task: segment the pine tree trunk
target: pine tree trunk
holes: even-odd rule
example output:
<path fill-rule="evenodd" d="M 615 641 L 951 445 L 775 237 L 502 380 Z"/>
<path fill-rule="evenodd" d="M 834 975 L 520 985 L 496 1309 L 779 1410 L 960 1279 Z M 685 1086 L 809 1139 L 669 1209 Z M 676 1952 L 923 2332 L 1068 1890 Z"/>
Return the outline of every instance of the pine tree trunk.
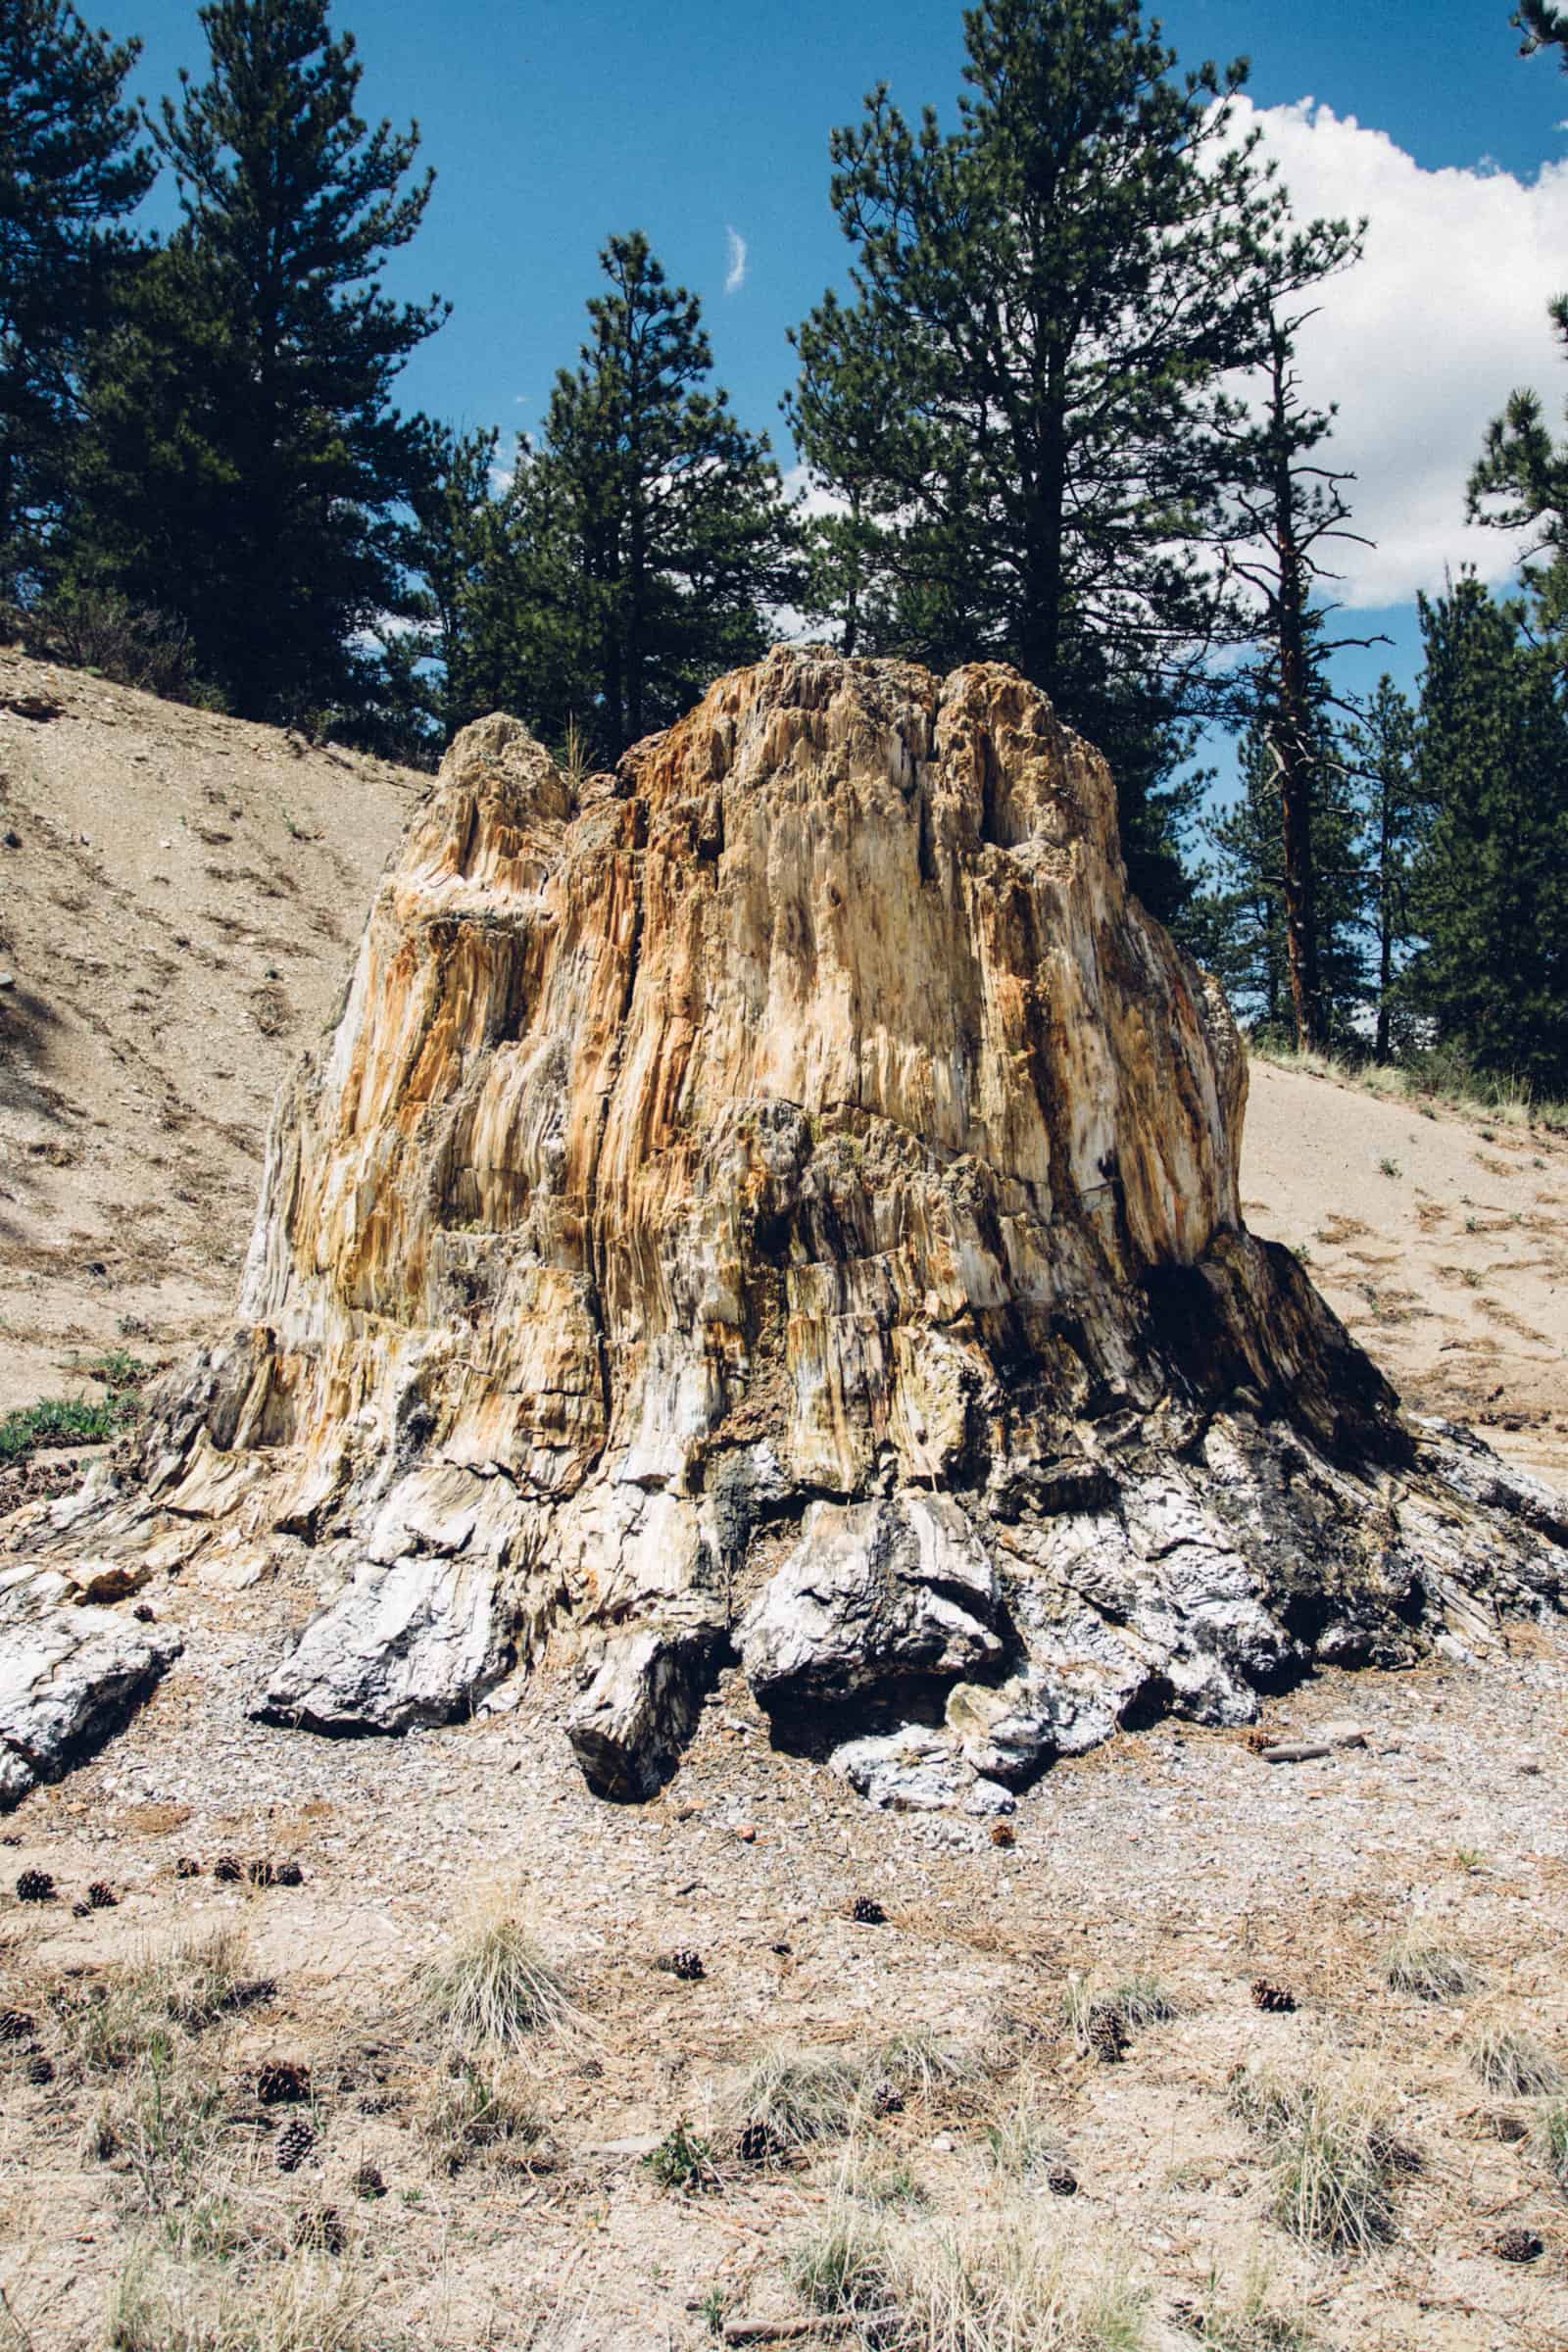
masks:
<path fill-rule="evenodd" d="M 1273 494 L 1279 579 L 1277 610 L 1278 709 L 1270 731 L 1280 783 L 1287 956 L 1297 1049 L 1302 1052 L 1322 1044 L 1311 831 L 1312 774 L 1306 641 L 1306 581 L 1295 525 L 1295 502 L 1285 412 L 1286 345 L 1276 338 L 1274 411 L 1276 429 Z"/>
<path fill-rule="evenodd" d="M 1379 871 L 1379 979 L 1374 1050 L 1377 1063 L 1386 1063 L 1390 1056 L 1390 1000 L 1393 972 L 1394 903 L 1390 878 L 1391 843 L 1391 789 L 1385 776 L 1380 794 Z"/>

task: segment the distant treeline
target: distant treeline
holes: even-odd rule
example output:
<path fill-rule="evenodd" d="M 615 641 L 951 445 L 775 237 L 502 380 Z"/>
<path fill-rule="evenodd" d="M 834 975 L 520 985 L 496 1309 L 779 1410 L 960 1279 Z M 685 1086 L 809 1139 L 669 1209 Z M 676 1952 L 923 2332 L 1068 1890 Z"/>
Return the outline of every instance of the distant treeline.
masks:
<path fill-rule="evenodd" d="M 577 364 L 559 372 L 542 430 L 512 448 L 395 406 L 397 375 L 448 308 L 388 297 L 383 266 L 416 237 L 432 189 L 416 135 L 358 118 L 359 58 L 322 0 L 217 0 L 199 11 L 209 64 L 149 115 L 125 96 L 138 47 L 91 30 L 67 0 L 13 0 L 0 16 L 0 593 L 24 643 L 154 688 L 428 764 L 466 719 L 505 707 L 575 761 L 608 762 L 778 635 L 787 613 L 850 653 L 1015 662 L 1112 761 L 1134 886 L 1226 980 L 1245 1017 L 1309 1046 L 1411 1056 L 1568 1094 L 1568 460 L 1524 393 L 1485 432 L 1471 513 L 1535 534 L 1516 596 L 1499 601 L 1463 575 L 1422 603 L 1427 663 L 1415 708 L 1388 681 L 1356 707 L 1337 689 L 1333 549 L 1353 528 L 1347 477 L 1326 461 L 1330 419 L 1301 394 L 1294 341 L 1324 281 L 1356 260 L 1364 223 L 1295 220 L 1287 191 L 1233 118 L 1246 65 L 1183 71 L 1134 0 L 990 0 L 970 11 L 956 128 L 904 118 L 881 86 L 831 142 L 831 201 L 852 251 L 851 282 L 798 325 L 785 415 L 819 497 L 787 500 L 766 438 L 743 428 L 717 387 L 699 307 L 634 232 L 610 237 Z M 1215 724 L 1241 738 L 1243 795 L 1227 815 L 1206 818 L 1194 746 Z M 1523 46 L 1568 52 L 1568 15 L 1525 0 Z M 160 239 L 136 224 L 158 173 L 172 174 L 179 225 Z"/>

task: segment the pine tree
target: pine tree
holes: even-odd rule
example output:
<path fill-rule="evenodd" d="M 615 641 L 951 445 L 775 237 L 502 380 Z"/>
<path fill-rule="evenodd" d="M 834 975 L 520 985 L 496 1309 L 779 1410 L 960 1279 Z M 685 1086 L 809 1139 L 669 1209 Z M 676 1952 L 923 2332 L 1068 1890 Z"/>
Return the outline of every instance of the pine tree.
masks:
<path fill-rule="evenodd" d="M 1328 984 L 1324 969 L 1334 927 L 1326 912 L 1327 901 L 1354 896 L 1354 873 L 1319 871 L 1318 835 L 1332 833 L 1340 860 L 1352 858 L 1352 838 L 1332 819 L 1345 799 L 1339 754 L 1327 718 L 1336 702 L 1328 674 L 1333 654 L 1364 639 L 1327 636 L 1329 569 L 1325 550 L 1354 537 L 1343 486 L 1351 477 L 1323 463 L 1323 445 L 1332 431 L 1332 414 L 1314 410 L 1303 398 L 1295 359 L 1295 337 L 1304 318 L 1269 314 L 1265 350 L 1257 371 L 1263 396 L 1255 414 L 1234 403 L 1219 413 L 1212 429 L 1234 486 L 1228 563 L 1257 602 L 1259 657 L 1248 674 L 1244 699 L 1261 724 L 1276 777 L 1280 813 L 1280 864 L 1293 1027 L 1298 1051 L 1327 1045 L 1344 990 Z"/>
<path fill-rule="evenodd" d="M 1207 819 L 1202 830 L 1215 858 L 1195 914 L 1196 948 L 1225 986 L 1240 1013 L 1255 1030 L 1297 1045 L 1287 881 L 1275 726 L 1259 713 L 1243 736 L 1240 757 L 1241 791 L 1234 802 Z M 1310 713 L 1308 744 L 1314 786 L 1308 810 L 1310 861 L 1315 878 L 1316 959 L 1320 1046 L 1353 1052 L 1368 989 L 1365 964 L 1366 882 L 1360 842 L 1361 816 L 1346 748 L 1321 706 Z"/>
<path fill-rule="evenodd" d="M 769 639 L 764 608 L 788 592 L 796 532 L 765 439 L 743 430 L 730 412 L 727 393 L 709 389 L 713 361 L 696 298 L 669 282 L 643 234 L 612 237 L 600 258 L 610 289 L 589 301 L 590 332 L 577 368 L 559 374 L 539 448 L 520 447 L 507 514 L 466 599 L 473 666 L 466 693 L 483 680 L 488 697 L 519 710 L 554 742 L 574 724 L 595 756 L 612 760 L 643 734 L 673 721 L 725 669 L 760 656 Z"/>
<path fill-rule="evenodd" d="M 84 338 L 101 323 L 139 249 L 124 222 L 156 176 L 151 152 L 136 141 L 141 120 L 122 92 L 140 44 L 116 42 L 87 26 L 67 0 L 8 0 L 0 13 L 0 595 L 34 591 L 51 525 L 59 520 L 75 416 L 76 380 Z"/>
<path fill-rule="evenodd" d="M 350 715 L 368 692 L 362 634 L 408 603 L 406 502 L 428 473 L 426 427 L 392 409 L 391 386 L 407 356 L 441 323 L 445 305 L 392 303 L 377 283 L 384 258 L 414 238 L 428 200 L 431 174 L 405 187 L 418 134 L 366 126 L 354 109 L 362 71 L 352 34 L 333 36 L 326 0 L 216 0 L 199 12 L 210 49 L 210 77 L 164 104 L 157 143 L 176 173 L 183 223 L 140 277 L 129 318 L 96 350 L 88 389 L 89 432 L 74 561 L 76 569 L 187 620 L 199 669 L 236 712 L 277 718 Z"/>
<path fill-rule="evenodd" d="M 1568 730 L 1553 655 L 1531 639 L 1520 605 L 1496 602 L 1468 574 L 1437 599 L 1420 603 L 1426 661 L 1420 707 L 1418 783 L 1434 813 L 1416 867 L 1413 917 L 1422 941 L 1409 965 L 1406 986 L 1436 1044 L 1457 1054 L 1483 1076 L 1525 1081 L 1545 1095 L 1568 1093 Z"/>
<path fill-rule="evenodd" d="M 1563 54 L 1564 71 L 1568 71 L 1568 14 L 1551 4 L 1551 0 L 1523 0 L 1510 21 L 1522 32 L 1521 53 L 1528 56 L 1544 47 L 1553 47 Z"/>
<path fill-rule="evenodd" d="M 1229 100 L 1245 81 L 1246 66 L 1182 74 L 1134 0 L 991 0 L 965 14 L 967 85 L 956 132 L 944 136 L 931 111 L 912 128 L 879 87 L 860 125 L 834 132 L 832 201 L 856 256 L 851 303 L 830 293 L 794 335 L 802 371 L 788 410 L 808 463 L 881 538 L 862 537 L 861 558 L 881 561 L 890 637 L 913 653 L 945 659 L 958 629 L 964 656 L 1009 659 L 1050 691 L 1061 714 L 1102 746 L 1117 771 L 1129 846 L 1146 854 L 1139 880 L 1170 908 L 1175 816 L 1156 797 L 1190 744 L 1180 721 L 1206 708 L 1200 658 L 1234 616 L 1217 605 L 1205 548 L 1220 503 L 1208 431 L 1223 373 L 1256 358 L 1270 298 L 1338 265 L 1350 238 L 1343 224 L 1318 224 L 1290 240 L 1287 200 L 1235 130 Z"/>
<path fill-rule="evenodd" d="M 1360 849 L 1375 964 L 1372 999 L 1375 1005 L 1374 1054 L 1381 1064 L 1416 1042 L 1400 978 L 1415 940 L 1412 902 L 1414 868 L 1426 832 L 1427 808 L 1416 771 L 1416 713 L 1391 677 L 1385 673 L 1350 732 L 1348 753 L 1356 778 L 1362 823 Z"/>

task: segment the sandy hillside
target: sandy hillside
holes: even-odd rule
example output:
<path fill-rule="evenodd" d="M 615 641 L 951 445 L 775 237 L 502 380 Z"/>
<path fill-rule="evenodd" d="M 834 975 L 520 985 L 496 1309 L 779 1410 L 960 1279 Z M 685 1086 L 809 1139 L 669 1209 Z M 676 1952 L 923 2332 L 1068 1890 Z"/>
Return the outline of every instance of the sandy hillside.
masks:
<path fill-rule="evenodd" d="M 1499 1450 L 1561 1485 L 1568 1480 L 1568 1143 L 1538 1129 L 1373 1098 L 1360 1088 L 1253 1062 L 1243 1160 L 1244 1208 L 1250 1226 L 1298 1250 L 1330 1302 L 1414 1408 L 1477 1425 Z"/>
<path fill-rule="evenodd" d="M 426 780 L 378 761 L 310 747 L 285 732 L 183 709 L 71 671 L 0 654 L 0 967 L 12 980 L 0 993 L 0 1409 L 70 1388 L 74 1364 L 113 1346 L 164 1357 L 229 1311 L 251 1215 L 269 1108 L 282 1071 L 330 1019 L 375 882 Z"/>
<path fill-rule="evenodd" d="M 699 2352 L 719 2343 L 867 2352 L 1554 2352 L 1568 2343 L 1568 1628 L 1520 1623 L 1400 1675 L 1324 1673 L 1263 1711 L 1271 1735 L 1355 1718 L 1364 1741 L 1272 1765 L 1257 1737 L 1165 1722 L 1048 1773 L 1005 1824 L 875 1813 L 811 1758 L 778 1752 L 738 1670 L 724 1674 L 682 1769 L 656 1803 L 613 1808 L 589 1796 L 564 1739 L 570 1675 L 553 1656 L 475 1723 L 394 1740 L 325 1740 L 250 1722 L 244 1706 L 266 1659 L 320 1598 L 305 1557 L 242 1591 L 174 1564 L 131 1601 L 180 1632 L 185 1652 L 120 1739 L 0 1822 L 0 2352 Z M 422 780 L 0 657 L 0 1399 L 66 1386 L 74 1357 L 113 1344 L 169 1356 L 229 1308 L 269 1098 L 287 1057 L 328 1017 L 371 886 Z M 1562 1147 L 1256 1066 L 1244 1187 L 1257 1228 L 1304 1249 L 1335 1303 L 1418 1404 L 1496 1415 L 1492 1435 L 1530 1461 L 1563 1458 Z M 501 2051 L 457 2013 L 440 1977 L 488 1901 L 560 1972 L 569 2011 Z M 1315 2172 L 1365 2242 L 1303 2233 L 1299 2188 Z M 55 1900 L 24 1905 L 13 1888 L 31 1870 L 55 1880 Z M 919 2328 L 945 2293 L 969 2332 Z"/>

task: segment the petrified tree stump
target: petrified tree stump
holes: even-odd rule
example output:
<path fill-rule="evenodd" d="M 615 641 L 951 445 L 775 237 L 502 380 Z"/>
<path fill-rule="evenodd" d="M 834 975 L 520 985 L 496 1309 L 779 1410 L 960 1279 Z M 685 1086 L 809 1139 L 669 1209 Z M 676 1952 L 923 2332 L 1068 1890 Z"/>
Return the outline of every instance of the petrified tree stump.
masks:
<path fill-rule="evenodd" d="M 1457 1434 L 1416 1428 L 1286 1252 L 1246 1233 L 1236 1193 L 1246 1064 L 1221 995 L 1126 893 L 1107 769 L 1015 672 L 977 664 L 942 680 L 908 665 L 779 651 L 573 797 L 564 776 L 518 723 L 491 717 L 461 736 L 373 907 L 336 1033 L 279 1099 L 235 1337 L 166 1396 L 144 1458 L 146 1526 L 304 1537 L 333 1593 L 270 1680 L 262 1712 L 322 1731 L 390 1731 L 466 1712 L 560 1626 L 580 1642 L 584 1687 L 571 1737 L 591 1781 L 609 1794 L 646 1794 L 670 1768 L 717 1663 L 735 1651 L 782 1734 L 827 1741 L 856 1784 L 886 1802 L 998 1804 L 1046 1761 L 1162 1709 L 1235 1723 L 1312 1659 L 1406 1659 L 1449 1619 L 1557 1601 L 1565 1570 L 1563 1506 Z"/>

